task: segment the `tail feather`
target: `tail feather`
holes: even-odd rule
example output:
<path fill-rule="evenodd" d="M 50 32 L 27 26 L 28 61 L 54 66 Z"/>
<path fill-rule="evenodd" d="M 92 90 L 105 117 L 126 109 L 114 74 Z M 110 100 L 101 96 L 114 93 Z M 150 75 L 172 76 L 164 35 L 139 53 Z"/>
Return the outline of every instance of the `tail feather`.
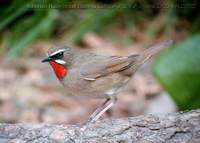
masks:
<path fill-rule="evenodd" d="M 138 60 L 140 64 L 141 62 L 141 64 L 145 62 L 149 59 L 156 54 L 160 53 L 162 51 L 170 46 L 173 42 L 173 40 L 168 40 L 161 42 L 153 45 L 148 48 L 145 50 L 140 54 Z"/>

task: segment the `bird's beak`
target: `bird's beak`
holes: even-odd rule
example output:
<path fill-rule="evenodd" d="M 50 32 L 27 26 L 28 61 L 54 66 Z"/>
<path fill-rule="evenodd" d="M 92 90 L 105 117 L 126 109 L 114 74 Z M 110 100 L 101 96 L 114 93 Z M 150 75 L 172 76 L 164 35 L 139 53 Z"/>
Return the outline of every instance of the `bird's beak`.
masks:
<path fill-rule="evenodd" d="M 42 63 L 47 62 L 48 62 L 52 60 L 52 58 L 48 57 L 44 59 L 40 62 L 44 62 Z"/>

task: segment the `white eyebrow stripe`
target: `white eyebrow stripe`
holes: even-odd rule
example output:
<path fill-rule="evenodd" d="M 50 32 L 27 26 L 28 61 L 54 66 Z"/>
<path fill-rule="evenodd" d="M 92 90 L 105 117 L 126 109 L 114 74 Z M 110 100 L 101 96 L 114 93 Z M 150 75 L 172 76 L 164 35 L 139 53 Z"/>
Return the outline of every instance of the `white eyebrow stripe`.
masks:
<path fill-rule="evenodd" d="M 53 56 L 61 52 L 65 52 L 67 50 L 65 49 L 60 49 L 58 50 L 48 56 Z"/>

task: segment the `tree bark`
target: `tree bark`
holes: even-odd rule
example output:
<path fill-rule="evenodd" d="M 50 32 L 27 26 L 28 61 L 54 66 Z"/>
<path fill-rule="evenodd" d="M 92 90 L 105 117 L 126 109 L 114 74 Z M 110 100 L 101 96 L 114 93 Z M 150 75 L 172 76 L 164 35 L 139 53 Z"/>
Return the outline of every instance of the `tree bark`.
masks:
<path fill-rule="evenodd" d="M 109 119 L 100 121 L 92 125 L 87 129 L 83 132 L 79 130 L 78 126 L 74 125 L 66 126 L 62 125 L 36 124 L 0 124 L 0 143 L 32 143 L 30 142 L 39 143 L 97 143 L 200 143 L 200 109 L 195 110 L 183 113 L 183 112 L 176 113 L 163 116 L 156 116 L 150 115 L 135 117 L 131 117 L 123 119 Z"/>

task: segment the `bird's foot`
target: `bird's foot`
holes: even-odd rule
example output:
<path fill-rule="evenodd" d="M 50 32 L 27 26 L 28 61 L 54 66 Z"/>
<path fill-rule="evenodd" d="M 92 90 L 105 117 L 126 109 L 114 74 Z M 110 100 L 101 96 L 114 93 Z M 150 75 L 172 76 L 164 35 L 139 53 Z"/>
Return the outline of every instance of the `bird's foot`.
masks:
<path fill-rule="evenodd" d="M 84 132 L 87 128 L 88 130 L 88 128 L 91 123 L 87 122 L 82 122 L 84 123 L 77 124 L 76 126 L 79 131 Z"/>
<path fill-rule="evenodd" d="M 84 132 L 87 128 L 88 130 L 88 128 L 91 123 L 87 121 L 85 122 L 76 124 L 75 126 L 75 130 L 80 132 Z"/>

